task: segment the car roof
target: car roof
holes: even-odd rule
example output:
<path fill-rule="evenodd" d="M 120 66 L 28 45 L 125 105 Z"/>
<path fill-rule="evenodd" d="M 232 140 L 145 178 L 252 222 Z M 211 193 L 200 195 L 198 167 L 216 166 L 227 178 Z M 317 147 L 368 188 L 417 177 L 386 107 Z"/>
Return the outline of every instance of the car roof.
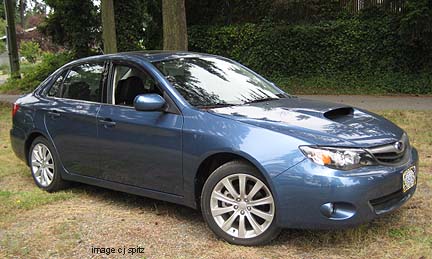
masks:
<path fill-rule="evenodd" d="M 209 54 L 185 51 L 168 51 L 158 50 L 154 50 L 152 51 L 141 51 L 131 52 L 119 53 L 121 56 L 121 54 L 138 56 L 145 58 L 149 61 L 151 62 L 155 62 L 164 60 L 173 59 L 184 57 L 196 57 L 213 56 Z"/>
<path fill-rule="evenodd" d="M 98 60 L 104 60 L 112 58 L 121 57 L 131 57 L 140 58 L 144 59 L 149 62 L 155 62 L 180 58 L 191 57 L 217 57 L 214 55 L 201 53 L 185 51 L 174 51 L 154 50 L 149 51 L 141 51 L 125 52 L 110 54 L 100 55 L 83 58 L 71 62 L 67 65 L 72 65 L 74 64 L 89 61 L 87 62 Z"/>

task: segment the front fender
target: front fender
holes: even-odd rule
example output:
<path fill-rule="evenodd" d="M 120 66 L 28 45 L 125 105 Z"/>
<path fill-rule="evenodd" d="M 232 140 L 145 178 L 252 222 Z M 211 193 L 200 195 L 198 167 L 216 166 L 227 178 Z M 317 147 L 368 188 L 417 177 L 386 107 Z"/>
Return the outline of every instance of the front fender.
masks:
<path fill-rule="evenodd" d="M 183 168 L 185 201 L 195 204 L 195 180 L 198 169 L 202 162 L 212 155 L 219 153 L 230 153 L 241 157 L 257 167 L 266 179 L 272 190 L 272 178 L 304 160 L 305 156 L 298 148 L 298 146 L 307 144 L 303 141 L 284 134 L 234 120 L 214 115 L 205 111 L 191 109 L 187 109 L 183 111 L 184 118 L 183 139 Z"/>

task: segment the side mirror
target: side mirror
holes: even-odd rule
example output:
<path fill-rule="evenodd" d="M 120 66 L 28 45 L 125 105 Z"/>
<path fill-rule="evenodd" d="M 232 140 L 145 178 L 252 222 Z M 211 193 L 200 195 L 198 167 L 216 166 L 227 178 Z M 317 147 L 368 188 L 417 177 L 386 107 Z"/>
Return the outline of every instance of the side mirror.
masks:
<path fill-rule="evenodd" d="M 136 96 L 134 100 L 134 108 L 138 111 L 154 111 L 161 110 L 164 106 L 166 102 L 165 101 L 160 95 L 156 94 L 143 94 Z"/>

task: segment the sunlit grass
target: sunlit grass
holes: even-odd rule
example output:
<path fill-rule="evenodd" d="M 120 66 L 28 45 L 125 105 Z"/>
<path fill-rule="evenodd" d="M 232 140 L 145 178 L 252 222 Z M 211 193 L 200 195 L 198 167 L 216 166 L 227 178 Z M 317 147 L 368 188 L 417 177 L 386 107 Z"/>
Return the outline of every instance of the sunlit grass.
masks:
<path fill-rule="evenodd" d="M 15 215 L 23 210 L 28 210 L 40 206 L 73 197 L 73 194 L 69 191 L 64 191 L 53 194 L 50 194 L 35 187 L 29 169 L 24 162 L 18 159 L 13 152 L 10 145 L 9 135 L 9 131 L 11 127 L 11 104 L 0 103 L 0 205 L 0 225 L 3 217 Z"/>

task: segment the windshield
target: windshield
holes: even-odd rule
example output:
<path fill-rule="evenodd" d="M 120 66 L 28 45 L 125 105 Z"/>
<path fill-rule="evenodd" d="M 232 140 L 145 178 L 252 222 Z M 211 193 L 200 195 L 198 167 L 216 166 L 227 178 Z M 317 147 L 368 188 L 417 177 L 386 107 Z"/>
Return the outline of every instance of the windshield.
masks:
<path fill-rule="evenodd" d="M 231 61 L 216 57 L 195 57 L 195 56 L 155 62 L 153 63 L 166 77 L 186 100 L 193 106 L 203 107 L 237 105 L 267 100 L 278 99 L 286 96 L 269 83 L 243 67 Z"/>

